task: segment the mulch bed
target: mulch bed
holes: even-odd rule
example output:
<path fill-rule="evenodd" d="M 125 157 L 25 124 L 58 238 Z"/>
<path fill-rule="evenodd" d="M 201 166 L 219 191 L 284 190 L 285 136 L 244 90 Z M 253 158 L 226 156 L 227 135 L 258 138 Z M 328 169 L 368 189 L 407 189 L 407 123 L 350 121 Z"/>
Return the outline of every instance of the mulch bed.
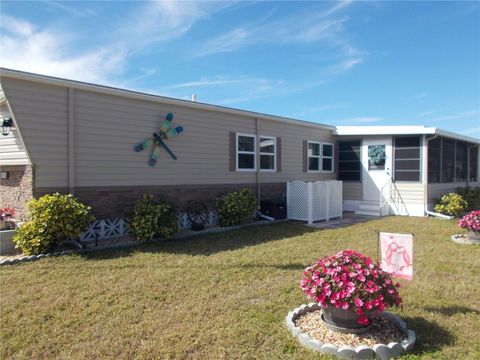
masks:
<path fill-rule="evenodd" d="M 406 338 L 403 332 L 398 329 L 394 323 L 382 317 L 377 317 L 373 319 L 372 329 L 362 334 L 351 334 L 335 332 L 323 325 L 321 318 L 321 310 L 315 310 L 299 316 L 294 322 L 296 326 L 300 328 L 302 332 L 306 333 L 313 339 L 319 340 L 322 344 L 330 344 L 340 346 L 345 345 L 355 347 L 362 345 L 366 345 L 372 347 L 377 344 L 383 344 L 387 345 L 391 342 L 400 342 Z"/>

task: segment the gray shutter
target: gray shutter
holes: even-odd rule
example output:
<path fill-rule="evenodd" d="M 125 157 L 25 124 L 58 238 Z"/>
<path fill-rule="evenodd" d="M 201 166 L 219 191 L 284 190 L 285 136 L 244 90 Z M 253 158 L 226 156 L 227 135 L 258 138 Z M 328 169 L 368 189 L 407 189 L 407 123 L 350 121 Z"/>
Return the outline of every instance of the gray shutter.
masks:
<path fill-rule="evenodd" d="M 308 155 L 307 157 L 308 151 L 308 144 L 306 140 L 304 140 L 303 143 L 303 172 L 307 172 L 308 170 Z"/>
<path fill-rule="evenodd" d="M 281 164 L 282 163 L 281 158 L 281 139 L 282 138 L 278 137 L 276 139 L 276 170 L 277 172 L 281 172 L 282 171 Z"/>
<path fill-rule="evenodd" d="M 229 171 L 236 171 L 236 133 L 234 132 L 229 132 Z"/>

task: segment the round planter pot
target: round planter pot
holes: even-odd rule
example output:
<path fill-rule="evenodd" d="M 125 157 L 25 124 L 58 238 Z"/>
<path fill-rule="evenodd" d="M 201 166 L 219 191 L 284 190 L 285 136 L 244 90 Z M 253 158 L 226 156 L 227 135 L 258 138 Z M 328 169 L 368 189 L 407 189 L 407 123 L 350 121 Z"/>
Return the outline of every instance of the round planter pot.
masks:
<path fill-rule="evenodd" d="M 357 334 L 365 332 L 369 330 L 372 324 L 370 317 L 370 313 L 365 313 L 369 320 L 369 325 L 364 325 L 357 323 L 358 315 L 354 310 L 350 309 L 345 309 L 337 308 L 331 305 L 330 305 L 325 308 L 322 308 L 322 319 L 325 325 L 326 326 L 333 331 L 347 333 L 353 333 Z"/>

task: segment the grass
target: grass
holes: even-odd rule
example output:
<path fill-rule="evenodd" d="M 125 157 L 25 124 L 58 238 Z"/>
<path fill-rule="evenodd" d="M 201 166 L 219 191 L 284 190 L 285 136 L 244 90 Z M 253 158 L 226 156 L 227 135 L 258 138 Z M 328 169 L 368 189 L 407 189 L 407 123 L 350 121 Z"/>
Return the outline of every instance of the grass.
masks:
<path fill-rule="evenodd" d="M 403 310 L 395 310 L 417 333 L 417 344 L 414 351 L 404 359 L 480 359 L 479 325 L 480 321 L 480 247 L 457 244 L 449 240 L 450 235 L 458 231 L 454 221 L 420 218 L 390 217 L 335 230 L 314 230 L 297 223 L 283 223 L 261 227 L 252 227 L 228 233 L 205 236 L 187 240 L 143 245 L 135 248 L 43 259 L 36 262 L 0 267 L 1 292 L 0 307 L 1 334 L 0 357 L 4 359 L 99 359 L 319 359 L 326 358 L 302 347 L 287 331 L 283 321 L 288 311 L 307 301 L 298 286 L 303 269 L 319 258 L 346 248 L 353 248 L 373 257 L 377 256 L 376 231 L 411 232 L 415 233 L 414 256 L 414 281 L 402 281 Z"/>

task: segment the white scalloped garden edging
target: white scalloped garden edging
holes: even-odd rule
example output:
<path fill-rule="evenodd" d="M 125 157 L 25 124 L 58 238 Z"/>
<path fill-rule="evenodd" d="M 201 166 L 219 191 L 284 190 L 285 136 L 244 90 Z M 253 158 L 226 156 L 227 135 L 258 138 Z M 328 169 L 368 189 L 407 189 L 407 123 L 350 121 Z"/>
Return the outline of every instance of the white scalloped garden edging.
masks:
<path fill-rule="evenodd" d="M 400 342 L 392 342 L 387 345 L 383 344 L 377 344 L 372 347 L 365 345 L 361 345 L 354 348 L 349 346 L 339 346 L 331 344 L 323 344 L 318 340 L 312 339 L 307 333 L 302 333 L 300 328 L 295 326 L 295 321 L 299 316 L 312 311 L 321 310 L 321 306 L 316 303 L 308 303 L 300 306 L 289 312 L 286 318 L 286 324 L 291 333 L 297 338 L 302 345 L 306 347 L 321 353 L 335 356 L 340 359 L 373 359 L 378 358 L 382 360 L 391 359 L 399 356 L 405 352 L 410 351 L 414 346 L 416 339 L 416 335 L 414 331 L 407 328 L 406 324 L 402 319 L 397 316 L 387 312 L 381 313 L 381 316 L 391 321 L 408 337 Z"/>

